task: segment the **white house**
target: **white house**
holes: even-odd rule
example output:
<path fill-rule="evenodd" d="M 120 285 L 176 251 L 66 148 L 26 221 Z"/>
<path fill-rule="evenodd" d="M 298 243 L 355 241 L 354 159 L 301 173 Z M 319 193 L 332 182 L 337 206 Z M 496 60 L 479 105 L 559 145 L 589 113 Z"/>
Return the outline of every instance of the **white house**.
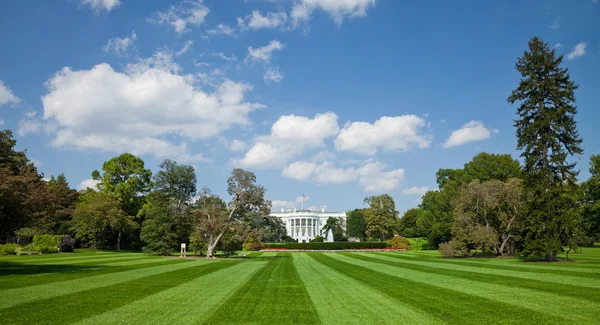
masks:
<path fill-rule="evenodd" d="M 303 210 L 287 210 L 281 209 L 281 212 L 272 212 L 270 216 L 280 218 L 285 225 L 287 231 L 287 235 L 293 238 L 299 242 L 308 242 L 317 236 L 321 236 L 325 237 L 326 235 L 322 229 L 329 217 L 341 218 L 344 220 L 343 224 L 345 227 L 346 216 L 346 212 L 328 212 L 323 209 L 321 211 Z"/>

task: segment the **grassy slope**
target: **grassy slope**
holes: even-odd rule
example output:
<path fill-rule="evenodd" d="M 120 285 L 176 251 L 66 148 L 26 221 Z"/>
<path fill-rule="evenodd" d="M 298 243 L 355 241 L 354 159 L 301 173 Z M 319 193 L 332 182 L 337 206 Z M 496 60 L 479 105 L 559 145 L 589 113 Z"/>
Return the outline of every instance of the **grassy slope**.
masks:
<path fill-rule="evenodd" d="M 204 323 L 211 324 L 301 324 L 445 323 L 599 323 L 597 314 L 600 309 L 600 248 L 585 248 L 583 254 L 573 254 L 578 263 L 524 263 L 514 259 L 441 259 L 436 251 L 368 253 L 297 253 L 253 252 L 248 254 L 248 259 L 214 260 L 187 260 L 146 256 L 135 253 L 90 252 L 69 254 L 0 257 L 0 324 L 117 324 L 137 324 L 141 323 L 172 324 Z"/>

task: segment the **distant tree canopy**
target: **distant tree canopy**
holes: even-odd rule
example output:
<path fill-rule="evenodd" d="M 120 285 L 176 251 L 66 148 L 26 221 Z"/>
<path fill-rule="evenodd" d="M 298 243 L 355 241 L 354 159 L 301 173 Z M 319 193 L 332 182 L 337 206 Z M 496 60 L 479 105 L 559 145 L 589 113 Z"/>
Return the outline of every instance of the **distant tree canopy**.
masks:
<path fill-rule="evenodd" d="M 398 215 L 393 198 L 387 194 L 383 194 L 378 196 L 370 196 L 364 199 L 364 203 L 369 205 L 369 208 L 365 210 L 364 216 L 366 224 L 366 235 L 370 237 L 377 238 L 382 241 L 393 237 L 396 226 L 396 220 Z"/>
<path fill-rule="evenodd" d="M 334 241 L 338 242 L 339 241 L 347 241 L 347 237 L 346 237 L 344 229 L 346 225 L 343 218 L 329 217 L 326 222 L 322 229 L 325 238 L 327 238 L 328 232 L 331 228 Z"/>
<path fill-rule="evenodd" d="M 365 209 L 354 209 L 354 210 L 347 212 L 346 225 L 346 233 L 349 238 L 358 238 L 362 241 L 365 241 L 366 237 L 366 222 L 364 217 Z"/>

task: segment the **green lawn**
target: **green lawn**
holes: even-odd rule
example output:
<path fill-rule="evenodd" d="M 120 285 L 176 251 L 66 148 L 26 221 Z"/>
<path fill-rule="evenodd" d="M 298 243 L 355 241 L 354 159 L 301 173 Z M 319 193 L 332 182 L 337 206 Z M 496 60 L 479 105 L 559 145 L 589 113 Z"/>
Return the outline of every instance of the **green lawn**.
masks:
<path fill-rule="evenodd" d="M 87 251 L 71 254 L 0 257 L 0 324 L 186 324 L 195 323 L 218 324 L 368 324 L 439 323 L 472 324 L 509 323 L 538 324 L 545 323 L 600 324 L 600 246 L 571 256 L 578 262 L 550 263 L 524 263 L 512 258 L 492 259 L 441 259 L 436 251 L 425 251 L 350 253 L 280 253 L 270 252 L 248 253 L 248 259 L 189 260 L 146 256 L 138 253 L 95 252 Z"/>

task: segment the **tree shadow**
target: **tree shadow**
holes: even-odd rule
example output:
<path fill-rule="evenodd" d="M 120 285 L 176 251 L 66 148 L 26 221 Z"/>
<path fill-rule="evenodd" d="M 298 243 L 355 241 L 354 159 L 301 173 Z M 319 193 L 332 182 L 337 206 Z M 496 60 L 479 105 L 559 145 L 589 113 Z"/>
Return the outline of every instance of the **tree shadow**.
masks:
<path fill-rule="evenodd" d="M 63 273 L 86 272 L 94 271 L 108 267 L 103 265 L 89 265 L 47 264 L 26 264 L 11 262 L 4 262 L 4 261 L 0 263 L 0 276 L 17 275 L 45 274 L 52 273 Z"/>

